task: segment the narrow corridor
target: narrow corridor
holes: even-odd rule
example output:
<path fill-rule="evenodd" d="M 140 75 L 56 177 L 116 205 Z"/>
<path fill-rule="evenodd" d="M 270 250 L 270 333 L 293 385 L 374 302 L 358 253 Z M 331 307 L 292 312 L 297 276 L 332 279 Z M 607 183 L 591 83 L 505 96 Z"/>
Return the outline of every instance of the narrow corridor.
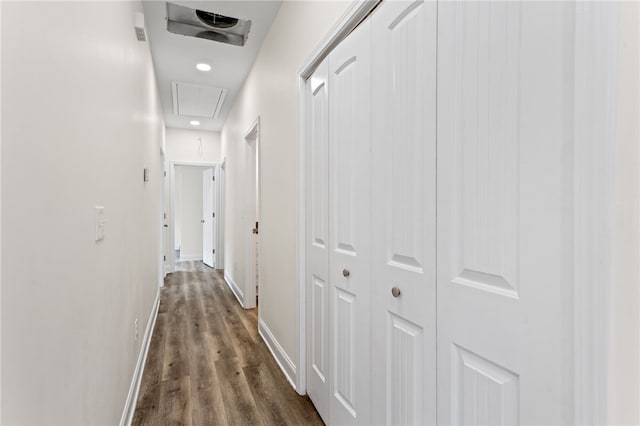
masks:
<path fill-rule="evenodd" d="M 323 424 L 309 399 L 298 395 L 288 383 L 257 331 L 257 309 L 243 310 L 224 282 L 222 272 L 209 269 L 200 262 L 183 262 L 175 273 L 168 275 L 162 290 L 159 310 L 150 346 L 132 425 L 202 425 L 225 424 L 239 425 L 306 424 Z"/>

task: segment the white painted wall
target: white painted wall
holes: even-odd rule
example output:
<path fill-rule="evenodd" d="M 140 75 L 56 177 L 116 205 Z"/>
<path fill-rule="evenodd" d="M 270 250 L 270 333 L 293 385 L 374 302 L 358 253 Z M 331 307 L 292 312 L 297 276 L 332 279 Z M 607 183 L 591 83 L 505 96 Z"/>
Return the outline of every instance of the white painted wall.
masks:
<path fill-rule="evenodd" d="M 179 184 L 176 178 L 176 204 L 175 208 L 176 220 L 176 239 L 180 236 L 179 246 L 181 251 L 180 254 L 182 260 L 201 260 L 203 247 L 202 217 L 203 207 L 203 195 L 202 174 L 206 167 L 188 166 L 176 166 L 176 176 L 180 175 Z"/>
<path fill-rule="evenodd" d="M 160 151 L 164 126 L 148 44 L 136 40 L 133 24 L 135 11 L 143 11 L 140 2 L 2 2 L 2 156 L 1 160 L 2 248 L 2 424 L 114 425 L 120 421 L 145 330 L 158 288 L 162 165 Z M 103 242 L 95 243 L 94 208 L 97 204 L 105 206 L 106 234 Z M 134 319 L 139 318 L 140 339 L 134 340 Z M 150 182 L 143 183 L 143 167 L 151 169 Z"/>
<path fill-rule="evenodd" d="M 640 115 L 640 66 L 639 62 L 640 48 L 640 5 L 636 2 L 619 3 L 620 8 L 618 82 L 618 110 L 614 206 L 614 250 L 612 258 L 613 274 L 612 305 L 612 342 L 609 357 L 609 384 L 608 423 L 615 425 L 640 425 L 640 200 L 640 123 L 638 119 Z"/>
<path fill-rule="evenodd" d="M 2 260 L 1 244 L 2 238 L 2 198 L 0 195 L 0 425 L 2 422 L 2 352 L 2 332 L 1 328 L 2 308 Z M 2 110 L 1 106 L 2 102 L 0 102 L 0 189 L 1 187 L 1 169 L 2 171 L 1 162 L 1 155 L 2 125 L 1 127 L 2 119 Z M 2 2 L 0 2 L 0 48 L 2 44 Z M 0 53 L 0 101 L 2 98 L 1 82 L 2 78 L 2 56 Z"/>
<path fill-rule="evenodd" d="M 294 2 L 285 1 L 282 5 L 249 75 L 235 102 L 222 131 L 222 156 L 227 159 L 226 175 L 225 270 L 240 287 L 245 285 L 243 238 L 251 230 L 243 228 L 241 220 L 244 200 L 246 143 L 243 137 L 259 115 L 261 119 L 260 160 L 261 209 L 260 238 L 260 316 L 294 364 L 298 365 L 297 335 L 298 325 L 297 311 L 298 295 L 296 271 L 298 154 L 297 135 L 297 71 L 328 31 L 351 3 L 316 1 Z"/>
<path fill-rule="evenodd" d="M 166 162 L 194 162 L 219 163 L 221 160 L 221 134 L 217 132 L 203 131 L 172 128 L 166 128 Z M 200 150 L 200 142 L 199 137 L 202 142 L 202 149 Z"/>

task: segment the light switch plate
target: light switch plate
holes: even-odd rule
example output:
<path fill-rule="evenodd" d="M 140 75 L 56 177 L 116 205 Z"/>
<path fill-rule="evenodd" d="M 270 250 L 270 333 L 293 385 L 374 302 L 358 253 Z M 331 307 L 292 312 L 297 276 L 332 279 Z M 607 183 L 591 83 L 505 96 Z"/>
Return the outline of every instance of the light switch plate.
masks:
<path fill-rule="evenodd" d="M 96 225 L 95 234 L 95 241 L 98 242 L 104 240 L 104 227 L 105 223 L 104 214 L 104 206 L 95 206 L 95 227 Z"/>

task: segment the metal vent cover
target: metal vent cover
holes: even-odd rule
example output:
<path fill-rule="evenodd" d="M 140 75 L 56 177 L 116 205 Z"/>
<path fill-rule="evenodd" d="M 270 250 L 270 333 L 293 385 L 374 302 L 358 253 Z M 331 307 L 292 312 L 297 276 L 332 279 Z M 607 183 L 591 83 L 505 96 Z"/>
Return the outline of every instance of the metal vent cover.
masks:
<path fill-rule="evenodd" d="M 172 33 L 215 41 L 238 46 L 245 46 L 251 26 L 251 21 L 226 16 L 212 12 L 191 8 L 173 3 L 167 2 L 167 30 Z"/>

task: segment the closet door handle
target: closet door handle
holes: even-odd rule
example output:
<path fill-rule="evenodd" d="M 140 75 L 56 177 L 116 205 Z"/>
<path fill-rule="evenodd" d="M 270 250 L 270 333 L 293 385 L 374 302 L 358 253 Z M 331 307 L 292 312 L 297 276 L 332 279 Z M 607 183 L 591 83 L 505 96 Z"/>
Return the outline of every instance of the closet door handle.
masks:
<path fill-rule="evenodd" d="M 401 290 L 396 286 L 394 286 L 391 290 L 391 292 L 392 296 L 396 298 L 400 296 L 401 294 Z"/>
<path fill-rule="evenodd" d="M 350 271 L 346 269 L 343 269 L 342 273 L 344 277 L 349 277 L 350 275 Z"/>

